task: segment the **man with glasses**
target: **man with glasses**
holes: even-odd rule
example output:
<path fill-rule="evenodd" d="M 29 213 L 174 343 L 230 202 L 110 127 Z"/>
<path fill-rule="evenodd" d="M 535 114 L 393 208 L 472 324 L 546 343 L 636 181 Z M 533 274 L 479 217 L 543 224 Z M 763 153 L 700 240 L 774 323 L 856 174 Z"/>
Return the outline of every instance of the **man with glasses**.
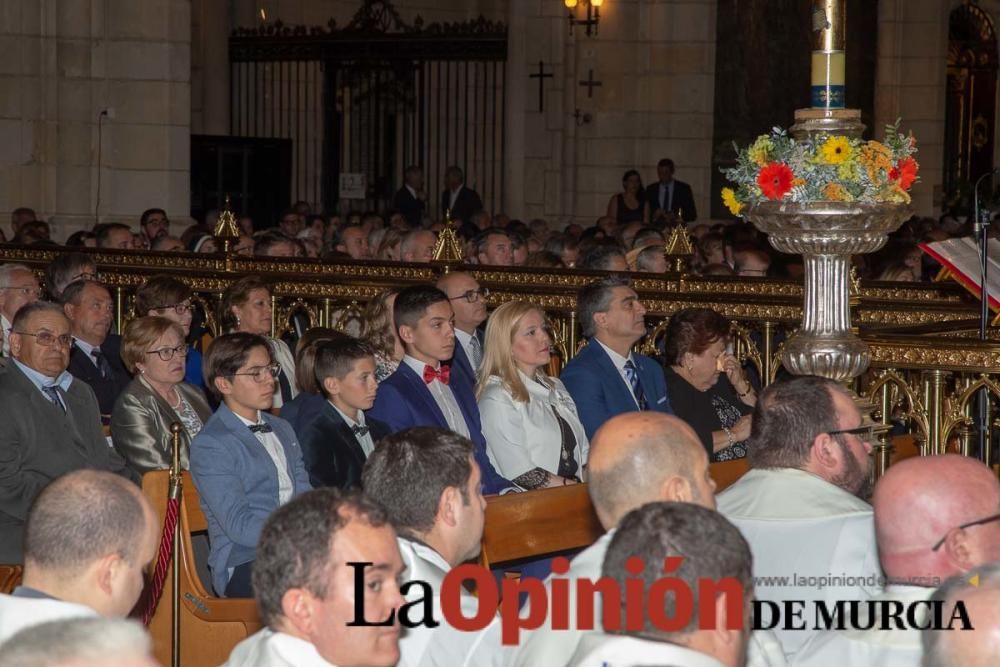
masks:
<path fill-rule="evenodd" d="M 138 481 L 124 461 L 108 444 L 103 435 L 97 402 L 92 389 L 66 372 L 72 340 L 69 322 L 58 305 L 36 301 L 21 308 L 13 318 L 10 339 L 12 359 L 0 376 L 0 405 L 4 406 L 3 426 L 0 430 L 0 563 L 18 563 L 22 561 L 22 534 L 28 510 L 38 494 L 52 480 L 73 470 L 87 468 L 108 470 Z"/>
<path fill-rule="evenodd" d="M 0 267 L 0 340 L 2 344 L 0 351 L 0 356 L 7 359 L 10 355 L 9 333 L 15 313 L 24 305 L 35 302 L 40 297 L 41 289 L 33 271 L 26 266 L 19 264 L 6 264 Z"/>
<path fill-rule="evenodd" d="M 98 280 L 98 273 L 92 257 L 83 253 L 67 253 L 57 255 L 46 268 L 45 285 L 51 300 L 57 302 L 61 302 L 63 290 L 71 283 L 80 280 Z"/>
<path fill-rule="evenodd" d="M 472 386 L 476 384 L 479 368 L 483 358 L 483 333 L 479 328 L 487 319 L 486 299 L 489 290 L 482 288 L 470 274 L 461 272 L 453 272 L 442 275 L 435 286 L 447 295 L 453 310 L 456 342 L 452 366 L 455 372 L 464 373 Z"/>
<path fill-rule="evenodd" d="M 115 402 L 131 381 L 131 377 L 121 361 L 121 336 L 110 333 L 114 312 L 114 304 L 109 289 L 102 284 L 91 280 L 81 280 L 69 284 L 63 292 L 63 306 L 65 314 L 70 319 L 74 345 L 70 352 L 69 372 L 75 377 L 91 386 L 96 396 L 104 423 L 109 423 Z"/>
<path fill-rule="evenodd" d="M 854 667 L 900 667 L 919 664 L 923 655 L 920 631 L 915 628 L 885 632 L 876 629 L 892 622 L 881 618 L 890 601 L 899 602 L 904 608 L 930 598 L 936 587 L 950 577 L 963 574 L 981 565 L 1000 562 L 1000 484 L 992 471 L 975 458 L 950 454 L 911 458 L 892 465 L 875 487 L 873 502 L 878 550 L 887 585 L 876 598 L 881 604 L 872 608 L 876 618 L 866 615 L 860 625 L 873 628 L 869 631 L 825 631 L 814 636 L 796 656 L 795 666 L 850 665 Z M 867 625 L 870 618 L 875 626 Z"/>
<path fill-rule="evenodd" d="M 873 431 L 842 386 L 825 378 L 807 376 L 773 384 L 760 394 L 754 410 L 748 451 L 751 470 L 718 496 L 718 509 L 741 530 L 753 550 L 757 599 L 773 602 L 782 615 L 774 631 L 790 659 L 815 632 L 816 602 L 822 601 L 832 609 L 838 601 L 863 600 L 879 591 L 881 574 L 876 547 L 872 506 L 867 502 L 871 491 Z M 787 600 L 804 601 L 803 617 L 811 621 L 802 624 L 786 617 L 783 605 Z M 762 619 L 766 626 L 774 620 Z M 788 629 L 801 624 L 804 629 Z"/>
<path fill-rule="evenodd" d="M 255 334 L 241 332 L 220 336 L 213 341 L 204 358 L 205 377 L 208 388 L 222 404 L 191 442 L 190 469 L 207 521 L 211 548 L 208 563 L 216 593 L 230 597 L 251 597 L 251 577 L 256 548 L 264 522 L 275 509 L 311 488 L 303 462 L 301 450 L 291 424 L 266 412 L 271 408 L 279 369 L 267 340 Z"/>
<path fill-rule="evenodd" d="M 140 224 L 141 234 L 145 239 L 147 247 L 152 247 L 155 241 L 168 235 L 169 229 L 169 222 L 166 213 L 163 209 L 155 208 L 151 208 L 143 212 L 140 218 Z"/>

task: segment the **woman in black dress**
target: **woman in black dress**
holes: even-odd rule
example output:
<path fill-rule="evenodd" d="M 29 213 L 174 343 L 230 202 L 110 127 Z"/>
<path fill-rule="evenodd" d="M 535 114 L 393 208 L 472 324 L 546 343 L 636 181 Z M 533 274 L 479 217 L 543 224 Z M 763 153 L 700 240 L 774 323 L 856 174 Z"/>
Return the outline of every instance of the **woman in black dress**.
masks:
<path fill-rule="evenodd" d="M 668 394 L 675 414 L 689 423 L 698 435 L 712 461 L 721 461 L 744 458 L 747 452 L 744 442 L 750 435 L 752 409 L 757 399 L 754 388 L 745 377 L 739 362 L 728 349 L 730 325 L 726 319 L 711 309 L 683 309 L 673 315 L 666 330 L 666 377 Z"/>
<path fill-rule="evenodd" d="M 635 170 L 628 170 L 622 178 L 623 192 L 613 195 L 609 201 L 606 214 L 616 220 L 620 226 L 632 222 L 639 222 L 648 223 L 648 211 L 644 201 L 644 191 L 639 173 Z"/>

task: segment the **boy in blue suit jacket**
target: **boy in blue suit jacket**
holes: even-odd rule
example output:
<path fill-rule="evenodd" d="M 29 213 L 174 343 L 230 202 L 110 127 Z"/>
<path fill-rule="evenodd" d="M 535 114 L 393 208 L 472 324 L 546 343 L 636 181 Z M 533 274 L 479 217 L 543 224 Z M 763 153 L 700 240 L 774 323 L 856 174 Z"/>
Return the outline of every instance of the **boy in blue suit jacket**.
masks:
<path fill-rule="evenodd" d="M 577 295 L 577 310 L 584 336 L 591 340 L 565 367 L 560 377 L 573 398 L 588 437 L 592 439 L 597 430 L 609 419 L 621 413 L 639 410 L 654 410 L 672 414 L 662 367 L 653 359 L 631 352 L 631 348 L 646 332 L 645 309 L 625 279 L 610 277 L 583 287 Z"/>
<path fill-rule="evenodd" d="M 206 384 L 223 403 L 192 441 L 190 457 L 191 472 L 207 522 L 210 542 L 209 566 L 215 591 L 230 597 L 251 597 L 250 577 L 257 544 L 264 522 L 273 511 L 293 497 L 311 489 L 294 431 L 288 423 L 267 413 L 271 406 L 279 366 L 275 363 L 268 340 L 254 334 L 236 333 L 215 338 L 204 359 Z"/>
<path fill-rule="evenodd" d="M 464 374 L 452 372 L 450 367 L 442 362 L 452 359 L 456 344 L 453 309 L 446 294 L 433 286 L 414 286 L 402 290 L 396 297 L 393 314 L 398 334 L 406 353 L 397 370 L 379 385 L 374 405 L 369 412 L 370 416 L 388 424 L 393 432 L 416 426 L 434 426 L 447 429 L 469 438 L 475 445 L 475 458 L 482 471 L 483 494 L 496 494 L 508 489 L 517 489 L 515 485 L 498 474 L 488 456 L 473 387 Z"/>

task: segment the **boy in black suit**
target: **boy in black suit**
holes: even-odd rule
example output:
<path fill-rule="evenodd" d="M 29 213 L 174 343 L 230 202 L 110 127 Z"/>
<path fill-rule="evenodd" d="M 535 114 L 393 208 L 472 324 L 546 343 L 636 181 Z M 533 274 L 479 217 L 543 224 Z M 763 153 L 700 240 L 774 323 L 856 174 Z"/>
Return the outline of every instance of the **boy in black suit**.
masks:
<path fill-rule="evenodd" d="M 377 391 L 374 352 L 364 343 L 352 337 L 322 342 L 317 347 L 314 368 L 317 382 L 326 400 L 318 417 L 311 421 L 299 435 L 306 469 L 313 487 L 332 486 L 345 489 L 358 485 L 365 462 L 379 440 L 390 433 L 389 426 L 375 419 L 366 419 L 364 411 L 372 407 Z"/>

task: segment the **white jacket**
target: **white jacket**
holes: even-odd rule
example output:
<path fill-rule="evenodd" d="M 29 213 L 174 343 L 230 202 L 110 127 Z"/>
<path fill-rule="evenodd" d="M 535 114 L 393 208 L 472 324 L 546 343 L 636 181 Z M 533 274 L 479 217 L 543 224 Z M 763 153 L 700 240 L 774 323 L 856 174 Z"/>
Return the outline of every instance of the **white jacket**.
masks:
<path fill-rule="evenodd" d="M 876 545 L 872 508 L 868 503 L 813 474 L 796 469 L 784 468 L 769 470 L 751 470 L 733 485 L 717 496 L 718 510 L 741 530 L 753 552 L 756 599 L 769 601 L 803 600 L 807 603 L 802 616 L 807 630 L 784 630 L 779 626 L 774 631 L 789 658 L 814 634 L 815 605 L 809 603 L 820 599 L 832 605 L 838 600 L 867 599 L 881 589 L 881 574 Z"/>
<path fill-rule="evenodd" d="M 568 580 L 569 619 L 569 630 L 554 630 L 551 626 L 551 615 L 547 614 L 543 625 L 534 631 L 521 631 L 521 640 L 510 663 L 511 667 L 566 667 L 585 641 L 598 642 L 593 637 L 606 637 L 601 630 L 602 598 L 597 594 L 594 601 L 594 624 L 596 629 L 592 631 L 576 631 L 577 623 L 576 612 L 579 607 L 576 595 L 576 579 L 595 580 L 600 577 L 604 558 L 615 530 L 611 529 L 596 542 L 573 558 L 568 572 L 559 578 Z M 751 632 L 746 667 L 784 667 L 786 663 L 781 646 L 772 633 L 765 631 Z M 546 582 L 546 593 L 551 596 L 551 576 Z M 522 611 L 522 616 L 528 612 L 527 606 Z"/>
<path fill-rule="evenodd" d="M 88 617 L 97 615 L 93 609 L 79 604 L 48 598 L 23 597 L 5 594 L 0 594 L 0 643 L 7 640 L 13 634 L 26 627 L 52 621 L 78 617 Z"/>
<path fill-rule="evenodd" d="M 404 577 L 407 581 L 418 580 L 428 583 L 434 592 L 433 607 L 434 618 L 441 624 L 433 628 L 423 625 L 413 628 L 402 628 L 402 634 L 399 644 L 401 657 L 397 667 L 503 667 L 511 649 L 501 646 L 501 631 L 500 620 L 497 615 L 488 627 L 478 632 L 469 632 L 456 629 L 447 623 L 441 609 L 440 592 L 444 577 L 451 568 L 441 555 L 426 545 L 401 537 L 397 539 L 403 561 L 406 567 Z M 469 593 L 462 590 L 461 607 L 466 618 L 474 617 L 479 607 L 479 600 Z M 423 597 L 422 587 L 412 586 L 407 592 L 407 601 L 412 602 Z"/>
<path fill-rule="evenodd" d="M 562 443 L 560 426 L 553 412 L 553 406 L 572 429 L 577 445 L 573 454 L 578 466 L 576 476 L 583 479 L 583 470 L 589 451 L 589 442 L 572 398 L 559 378 L 549 378 L 553 388 L 548 389 L 519 371 L 519 375 L 529 393 L 529 402 L 516 402 L 496 375 L 488 379 L 479 403 L 483 431 L 491 457 L 496 461 L 500 475 L 512 480 L 536 467 L 557 475 Z"/>
<path fill-rule="evenodd" d="M 848 667 L 920 667 L 923 654 L 920 630 L 914 629 L 879 631 L 877 622 L 872 630 L 828 630 L 817 633 L 796 653 L 793 665 L 797 667 L 825 667 L 829 665 Z M 890 585 L 872 600 L 895 600 L 903 603 L 904 607 L 912 603 L 929 599 L 935 589 L 928 587 Z M 862 625 L 867 625 L 868 615 L 864 613 Z M 921 613 L 927 608 L 920 608 Z"/>
<path fill-rule="evenodd" d="M 233 650 L 223 667 L 336 667 L 320 656 L 313 645 L 306 641 L 281 632 L 274 632 L 267 627 L 240 642 Z"/>

